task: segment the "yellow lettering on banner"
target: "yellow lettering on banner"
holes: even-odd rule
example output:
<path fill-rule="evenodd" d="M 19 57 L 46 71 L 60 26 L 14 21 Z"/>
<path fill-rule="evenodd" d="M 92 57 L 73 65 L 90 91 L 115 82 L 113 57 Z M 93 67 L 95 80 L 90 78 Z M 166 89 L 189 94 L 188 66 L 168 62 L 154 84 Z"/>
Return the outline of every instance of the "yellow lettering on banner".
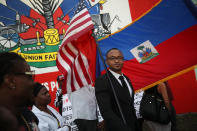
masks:
<path fill-rule="evenodd" d="M 56 60 L 57 52 L 49 52 L 51 53 L 46 53 L 34 54 L 30 54 L 20 53 L 21 56 L 28 62 L 40 62 L 51 61 L 55 61 Z"/>
<path fill-rule="evenodd" d="M 49 54 L 45 55 L 45 60 L 48 61 L 56 60 L 56 57 L 57 53 L 55 54 Z"/>

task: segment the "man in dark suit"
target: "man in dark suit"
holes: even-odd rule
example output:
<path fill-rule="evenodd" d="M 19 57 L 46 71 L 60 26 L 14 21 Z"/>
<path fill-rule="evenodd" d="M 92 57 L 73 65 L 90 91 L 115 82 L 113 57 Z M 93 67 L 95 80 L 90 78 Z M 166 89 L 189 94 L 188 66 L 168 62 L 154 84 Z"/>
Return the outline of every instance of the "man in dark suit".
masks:
<path fill-rule="evenodd" d="M 123 122 L 120 111 L 117 104 L 109 79 L 106 74 L 103 75 L 96 79 L 95 86 L 96 96 L 97 100 L 100 110 L 105 122 L 105 129 L 108 131 L 139 131 L 139 124 L 138 124 L 135 112 L 134 105 L 134 91 L 131 84 L 130 80 L 122 73 L 123 61 L 123 55 L 119 49 L 115 48 L 111 48 L 106 54 L 106 62 L 109 67 L 109 69 L 108 73 L 113 86 L 121 108 L 122 109 L 122 113 L 124 117 L 126 122 Z M 121 78 L 121 76 L 124 80 L 123 84 Z"/>

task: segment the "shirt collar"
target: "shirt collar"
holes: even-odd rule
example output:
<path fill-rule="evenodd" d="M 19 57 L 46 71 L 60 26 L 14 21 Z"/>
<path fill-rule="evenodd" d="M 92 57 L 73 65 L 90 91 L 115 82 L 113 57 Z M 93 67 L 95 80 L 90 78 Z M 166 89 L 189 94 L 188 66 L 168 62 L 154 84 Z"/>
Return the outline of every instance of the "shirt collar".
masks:
<path fill-rule="evenodd" d="M 119 76 L 123 76 L 123 74 L 121 74 L 121 75 L 115 72 L 110 69 L 108 70 L 114 75 L 116 79 L 119 79 Z"/>

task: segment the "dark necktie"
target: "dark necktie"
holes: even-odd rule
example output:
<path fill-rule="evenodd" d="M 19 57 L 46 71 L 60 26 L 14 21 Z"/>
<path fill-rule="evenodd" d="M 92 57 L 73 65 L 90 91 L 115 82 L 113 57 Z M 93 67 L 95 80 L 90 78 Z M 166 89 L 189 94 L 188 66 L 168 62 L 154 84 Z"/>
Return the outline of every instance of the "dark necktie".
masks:
<path fill-rule="evenodd" d="M 123 76 L 119 76 L 119 80 L 121 81 L 122 85 L 123 88 L 125 92 L 128 92 L 126 93 L 130 95 L 130 93 L 127 85 L 125 81 Z"/>

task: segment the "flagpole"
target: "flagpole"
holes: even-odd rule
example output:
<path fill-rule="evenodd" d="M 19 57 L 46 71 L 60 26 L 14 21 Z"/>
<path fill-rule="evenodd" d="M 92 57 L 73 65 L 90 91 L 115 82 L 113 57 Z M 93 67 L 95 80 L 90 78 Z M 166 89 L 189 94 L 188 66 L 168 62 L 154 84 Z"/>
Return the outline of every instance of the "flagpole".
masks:
<path fill-rule="evenodd" d="M 107 77 L 110 83 L 110 85 L 112 88 L 113 93 L 115 98 L 116 104 L 117 102 L 118 108 L 119 110 L 124 124 L 127 125 L 124 115 L 122 111 L 122 109 L 120 105 L 119 101 L 117 97 L 117 95 L 115 91 L 114 87 L 110 78 L 109 75 L 105 62 L 103 57 L 99 46 L 96 40 L 96 44 L 99 54 L 99 55 L 101 58 L 104 68 L 106 72 Z M 94 37 L 94 32 L 93 35 Z"/>

